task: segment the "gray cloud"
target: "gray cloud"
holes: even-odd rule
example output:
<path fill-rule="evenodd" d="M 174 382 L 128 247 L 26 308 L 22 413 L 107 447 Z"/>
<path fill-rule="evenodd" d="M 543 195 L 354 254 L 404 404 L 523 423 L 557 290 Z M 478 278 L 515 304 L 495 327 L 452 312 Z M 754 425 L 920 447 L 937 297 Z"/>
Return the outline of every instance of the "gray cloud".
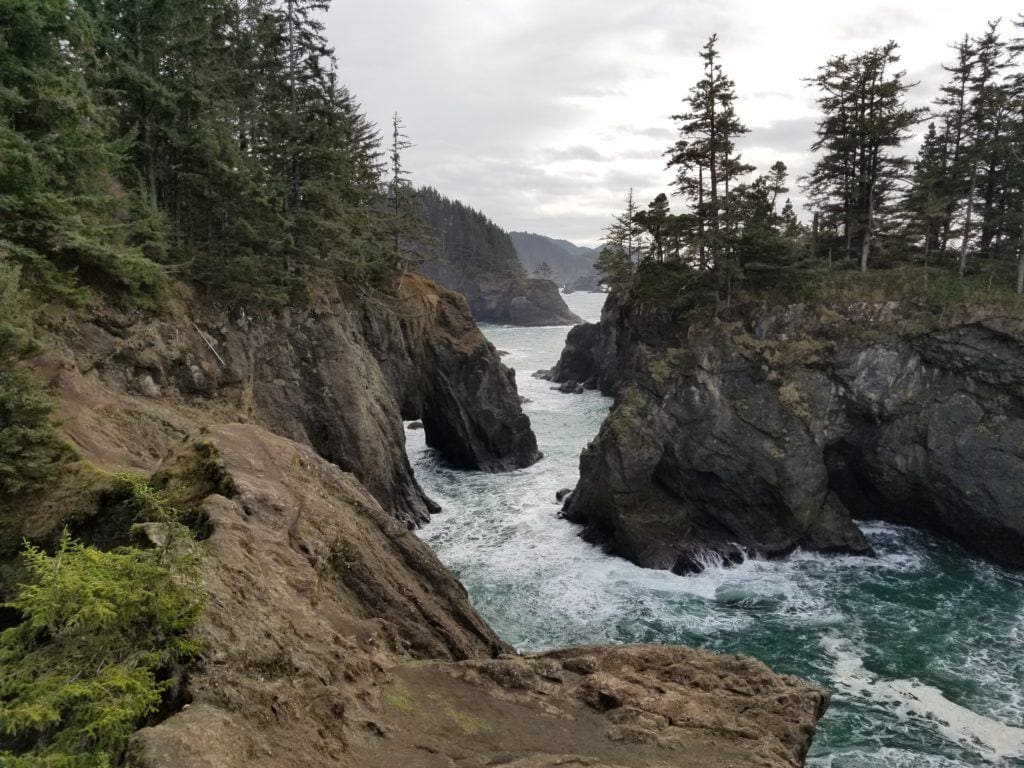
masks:
<path fill-rule="evenodd" d="M 575 160 L 584 160 L 598 162 L 603 162 L 609 160 L 606 156 L 602 154 L 593 147 L 586 145 L 577 145 L 560 149 L 547 149 L 541 154 L 545 162 L 555 162 Z"/>
<path fill-rule="evenodd" d="M 740 145 L 744 147 L 756 146 L 763 147 L 769 147 L 783 153 L 807 151 L 815 139 L 815 131 L 817 124 L 817 118 L 813 116 L 799 117 L 779 120 L 768 125 L 755 127 L 747 134 L 740 139 Z"/>
<path fill-rule="evenodd" d="M 701 71 L 696 51 L 713 31 L 718 33 L 726 70 L 737 82 L 740 115 L 754 130 L 741 141 L 745 159 L 764 167 L 782 158 L 796 174 L 809 167 L 814 124 L 813 94 L 803 82 L 830 54 L 849 53 L 893 36 L 902 43 L 908 77 L 921 81 L 914 103 L 928 103 L 942 77 L 936 63 L 949 58 L 947 44 L 966 32 L 977 33 L 988 18 L 1015 16 L 1015 0 L 975 0 L 969 5 L 950 0 L 936 0 L 918 14 L 895 0 L 861 0 L 853 17 L 846 7 L 805 0 L 758 5 L 747 0 L 630 0 L 475 0 L 376 0 L 372 3 L 336 0 L 327 20 L 327 35 L 339 54 L 342 76 L 373 119 L 385 125 L 394 111 L 401 112 L 415 146 L 405 158 L 415 182 L 431 185 L 478 208 L 507 229 L 528 229 L 587 243 L 599 240 L 603 226 L 622 206 L 622 196 L 631 185 L 644 201 L 667 188 L 670 180 L 662 154 L 676 136 L 671 118 Z"/>

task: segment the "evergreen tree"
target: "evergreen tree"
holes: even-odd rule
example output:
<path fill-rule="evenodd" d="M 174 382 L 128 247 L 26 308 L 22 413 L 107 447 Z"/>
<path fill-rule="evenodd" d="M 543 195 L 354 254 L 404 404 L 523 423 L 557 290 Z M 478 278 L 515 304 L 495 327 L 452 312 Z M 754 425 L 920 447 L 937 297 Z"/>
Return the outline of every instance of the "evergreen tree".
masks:
<path fill-rule="evenodd" d="M 907 218 L 908 235 L 911 240 L 920 242 L 926 266 L 933 254 L 940 253 L 944 235 L 949 231 L 944 229 L 948 222 L 948 212 L 950 208 L 950 162 L 947 156 L 948 146 L 944 136 L 939 133 L 933 121 L 929 126 L 914 168 L 911 184 L 904 202 Z"/>
<path fill-rule="evenodd" d="M 666 242 L 669 238 L 670 222 L 671 216 L 668 199 L 665 193 L 659 193 L 649 204 L 647 209 L 639 211 L 635 214 L 635 222 L 641 226 L 650 236 L 650 244 L 647 256 L 659 262 L 665 261 L 666 251 Z"/>
<path fill-rule="evenodd" d="M 643 228 L 638 221 L 639 210 L 635 200 L 634 190 L 630 189 L 626 198 L 626 209 L 616 216 L 606 231 L 605 243 L 596 261 L 595 268 L 601 276 L 601 282 L 615 290 L 621 291 L 627 288 L 646 248 Z"/>
<path fill-rule="evenodd" d="M 955 215 L 967 194 L 968 174 L 964 151 L 969 129 L 969 87 L 974 75 L 975 51 L 970 37 L 966 34 L 962 41 L 953 46 L 957 58 L 953 65 L 943 65 L 943 69 L 951 75 L 949 81 L 943 84 L 936 102 L 937 114 L 942 123 L 941 140 L 945 167 L 939 190 L 945 202 L 938 247 L 940 254 L 946 254 L 949 241 L 958 234 L 955 228 Z"/>
<path fill-rule="evenodd" d="M 906 96 L 909 86 L 904 80 L 905 72 L 892 70 L 899 60 L 896 43 L 890 42 L 851 59 L 843 56 L 829 60 L 813 81 L 820 90 L 818 103 L 823 113 L 812 150 L 821 154 L 805 182 L 811 200 L 831 227 L 843 229 L 847 258 L 852 257 L 854 245 L 857 240 L 861 270 L 866 272 L 871 251 L 878 234 L 886 232 L 893 212 L 891 208 L 900 181 L 910 164 L 898 150 L 909 137 L 909 129 L 921 119 L 923 111 L 906 106 Z"/>
<path fill-rule="evenodd" d="M 712 35 L 700 52 L 704 67 L 703 77 L 691 89 L 686 102 L 690 110 L 672 117 L 678 123 L 679 139 L 668 151 L 668 167 L 676 169 L 676 193 L 688 200 L 695 218 L 698 262 L 701 269 L 717 265 L 728 253 L 727 237 L 722 224 L 723 212 L 729 202 L 730 190 L 737 179 L 751 170 L 741 159 L 735 148 L 735 139 L 748 132 L 735 113 L 735 84 L 723 72 L 717 47 L 717 35 Z"/>
<path fill-rule="evenodd" d="M 38 347 L 25 328 L 26 306 L 19 283 L 20 269 L 4 256 L 0 247 L 0 510 L 6 509 L 11 501 L 33 491 L 37 491 L 51 479 L 69 457 L 69 452 L 59 437 L 51 418 L 52 404 L 31 376 L 19 366 L 20 362 L 38 351 Z"/>
<path fill-rule="evenodd" d="M 979 208 L 980 217 L 979 250 L 987 253 L 993 238 L 996 216 L 996 190 L 1005 152 L 1003 137 L 1006 105 L 1006 92 L 1000 80 L 1001 74 L 1006 67 L 1005 48 L 997 33 L 997 23 L 992 22 L 984 35 L 974 42 L 976 64 L 969 84 L 970 102 L 967 138 L 964 155 L 969 174 L 958 270 L 961 276 L 966 272 L 971 241 L 975 234 L 973 229 L 975 209 Z"/>
<path fill-rule="evenodd" d="M 514 244 L 510 236 L 482 213 L 442 195 L 435 189 L 427 187 L 417 191 L 418 206 L 429 235 L 426 240 L 422 235 L 417 237 L 421 248 L 429 250 L 436 244 L 436 261 L 459 272 L 478 278 L 485 277 L 517 278 L 524 275 Z"/>
<path fill-rule="evenodd" d="M 71 295 L 76 291 L 72 272 L 91 285 L 142 298 L 155 294 L 162 282 L 160 272 L 131 244 L 131 202 L 116 183 L 122 160 L 118 145 L 110 139 L 108 113 L 98 104 L 87 84 L 86 73 L 93 65 L 90 21 L 78 5 L 67 0 L 8 0 L 0 6 L 0 246 L 25 267 L 25 275 L 33 285 Z"/>

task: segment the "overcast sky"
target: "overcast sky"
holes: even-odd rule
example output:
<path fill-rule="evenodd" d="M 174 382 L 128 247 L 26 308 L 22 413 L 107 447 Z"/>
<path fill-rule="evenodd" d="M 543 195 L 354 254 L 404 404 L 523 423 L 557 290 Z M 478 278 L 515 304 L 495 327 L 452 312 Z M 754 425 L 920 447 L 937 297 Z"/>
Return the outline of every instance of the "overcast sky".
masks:
<path fill-rule="evenodd" d="M 415 147 L 405 157 L 415 184 L 430 185 L 484 212 L 505 229 L 530 231 L 594 245 L 631 186 L 644 204 L 669 185 L 662 154 L 676 136 L 671 116 L 701 72 L 697 51 L 711 33 L 718 33 L 725 71 L 736 81 L 740 116 L 752 131 L 743 144 L 744 159 L 763 170 L 781 158 L 796 175 L 807 169 L 816 115 L 812 91 L 803 84 L 830 55 L 857 52 L 892 38 L 899 42 L 917 101 L 929 102 L 943 76 L 938 64 L 949 59 L 948 45 L 966 33 L 979 34 L 988 20 L 1003 17 L 1006 30 L 1024 4 L 1001 0 L 912 0 L 905 2 L 777 0 L 358 0 L 334 0 L 326 30 L 339 58 L 342 78 L 361 101 L 371 119 L 388 128 L 392 112 L 400 112 Z"/>

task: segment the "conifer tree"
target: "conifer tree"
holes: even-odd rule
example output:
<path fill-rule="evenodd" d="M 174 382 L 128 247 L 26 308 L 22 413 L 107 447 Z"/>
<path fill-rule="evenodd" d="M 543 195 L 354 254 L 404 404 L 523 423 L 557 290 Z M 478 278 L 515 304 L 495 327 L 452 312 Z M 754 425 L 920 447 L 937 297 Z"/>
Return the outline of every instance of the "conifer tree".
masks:
<path fill-rule="evenodd" d="M 646 210 L 638 211 L 635 215 L 635 221 L 649 234 L 650 238 L 648 257 L 658 262 L 665 262 L 666 248 L 666 240 L 668 239 L 670 226 L 669 222 L 671 214 L 668 199 L 666 193 L 659 193 L 649 204 Z"/>
<path fill-rule="evenodd" d="M 950 75 L 950 79 L 940 87 L 940 95 L 936 100 L 937 114 L 942 124 L 941 138 L 943 147 L 942 154 L 945 159 L 945 171 L 940 185 L 945 204 L 938 246 L 940 254 L 946 254 L 949 240 L 956 235 L 955 224 L 955 215 L 967 194 L 968 174 L 964 151 L 969 129 L 969 87 L 974 75 L 975 59 L 975 50 L 970 37 L 966 34 L 963 39 L 953 46 L 957 58 L 953 65 L 943 65 L 943 69 Z"/>
<path fill-rule="evenodd" d="M 93 67 L 90 20 L 78 5 L 67 0 L 9 0 L 0 6 L 0 247 L 21 264 L 30 284 L 71 295 L 76 287 L 69 270 L 78 269 L 78 277 L 94 285 L 142 297 L 154 295 L 162 281 L 160 273 L 132 246 L 128 226 L 130 201 L 120 194 L 115 180 L 121 161 L 118 145 L 109 136 L 109 114 L 94 97 L 85 74 Z"/>
<path fill-rule="evenodd" d="M 943 135 L 939 133 L 933 121 L 929 126 L 915 165 L 910 187 L 904 201 L 906 211 L 908 234 L 911 240 L 920 240 L 925 265 L 929 264 L 930 257 L 940 252 L 947 223 L 951 194 L 949 178 L 951 164 L 946 152 L 950 149 Z"/>
<path fill-rule="evenodd" d="M 723 212 L 728 206 L 731 189 L 739 178 L 752 169 L 743 163 L 735 147 L 735 139 L 749 131 L 735 113 L 735 84 L 723 71 L 717 46 L 717 35 L 712 35 L 700 52 L 704 68 L 703 77 L 692 87 L 686 101 L 689 110 L 672 117 L 678 123 L 679 139 L 668 151 L 668 167 L 676 169 L 676 192 L 690 203 L 695 220 L 699 268 L 715 266 L 728 254 L 727 233 L 723 226 Z"/>
<path fill-rule="evenodd" d="M 985 34 L 975 41 L 976 64 L 969 84 L 970 102 L 967 138 L 964 155 L 969 172 L 958 268 L 959 275 L 963 276 L 967 270 L 970 245 L 975 233 L 973 229 L 976 205 L 980 210 L 979 250 L 987 253 L 992 241 L 995 215 L 996 184 L 1004 154 L 1003 137 L 1006 103 L 1006 93 L 1000 81 L 1001 75 L 1007 64 L 1004 46 L 998 35 L 997 22 L 991 22 Z"/>
<path fill-rule="evenodd" d="M 861 271 L 866 271 L 871 251 L 878 234 L 886 232 L 896 189 L 910 162 L 898 150 L 909 137 L 909 129 L 921 119 L 923 110 L 909 108 L 906 103 L 907 85 L 904 72 L 893 69 L 899 60 L 896 43 L 891 42 L 851 58 L 843 56 L 829 60 L 813 81 L 820 90 L 818 102 L 823 113 L 812 150 L 821 154 L 804 182 L 811 200 L 831 226 L 843 228 L 847 257 L 851 258 L 856 241 Z"/>

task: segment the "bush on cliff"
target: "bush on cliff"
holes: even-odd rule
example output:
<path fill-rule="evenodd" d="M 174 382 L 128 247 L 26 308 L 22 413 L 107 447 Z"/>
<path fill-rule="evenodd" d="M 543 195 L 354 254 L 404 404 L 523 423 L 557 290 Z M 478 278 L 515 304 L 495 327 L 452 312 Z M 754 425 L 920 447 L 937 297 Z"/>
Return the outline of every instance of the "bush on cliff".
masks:
<path fill-rule="evenodd" d="M 53 556 L 34 546 L 26 546 L 23 555 L 27 578 L 15 599 L 7 605 L 20 615 L 20 623 L 0 633 L 0 751 L 0 764 L 12 768 L 59 766 L 66 768 L 97 768 L 115 763 L 123 752 L 130 734 L 147 718 L 157 711 L 174 678 L 171 672 L 195 657 L 200 649 L 189 633 L 202 608 L 197 555 L 185 528 L 166 523 L 167 545 L 155 549 L 121 548 L 106 552 L 73 540 L 65 532 Z"/>

